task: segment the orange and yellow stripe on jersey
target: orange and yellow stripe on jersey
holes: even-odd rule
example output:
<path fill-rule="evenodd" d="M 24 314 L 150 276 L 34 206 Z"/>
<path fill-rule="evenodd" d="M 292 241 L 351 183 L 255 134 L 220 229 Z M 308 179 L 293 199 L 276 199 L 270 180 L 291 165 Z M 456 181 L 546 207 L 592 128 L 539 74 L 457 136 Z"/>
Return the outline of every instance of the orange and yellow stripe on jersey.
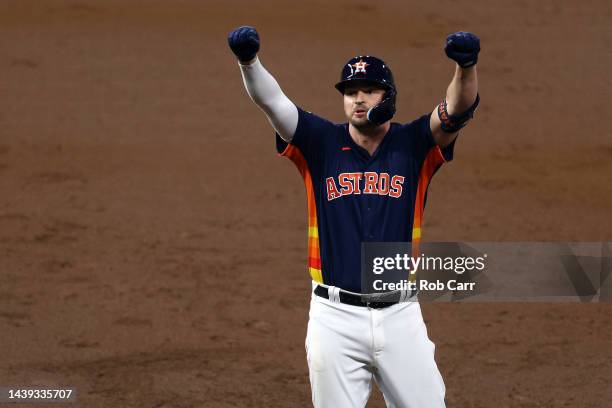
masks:
<path fill-rule="evenodd" d="M 435 146 L 428 153 L 423 163 L 419 176 L 415 200 L 412 235 L 412 256 L 416 258 L 420 256 L 419 244 L 421 239 L 421 228 L 427 191 L 428 187 L 433 176 L 437 169 L 446 161 L 439 146 Z M 416 277 L 413 273 L 409 280 L 414 281 Z"/>
<path fill-rule="evenodd" d="M 425 203 L 426 193 L 432 177 L 435 172 L 445 161 L 443 154 L 439 146 L 435 146 L 428 153 L 422 165 L 419 177 L 415 200 L 414 216 L 413 220 L 412 241 L 417 243 L 421 238 L 421 225 L 423 217 Z"/>
<path fill-rule="evenodd" d="M 303 178 L 306 189 L 307 196 L 308 222 L 308 265 L 311 278 L 316 282 L 323 283 L 321 267 L 321 261 L 319 239 L 317 215 L 315 198 L 312 179 L 306 160 L 298 148 L 293 145 L 289 144 L 281 154 L 287 157 L 295 164 Z"/>

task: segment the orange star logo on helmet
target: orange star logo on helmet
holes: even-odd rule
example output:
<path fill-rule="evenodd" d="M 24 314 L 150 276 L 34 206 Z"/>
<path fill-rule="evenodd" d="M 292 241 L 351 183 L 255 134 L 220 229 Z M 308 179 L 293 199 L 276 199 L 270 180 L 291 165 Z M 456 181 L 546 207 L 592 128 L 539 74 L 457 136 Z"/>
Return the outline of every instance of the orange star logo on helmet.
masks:
<path fill-rule="evenodd" d="M 370 65 L 362 60 L 364 59 L 361 59 L 356 63 L 351 66 L 355 68 L 355 73 L 360 73 L 358 72 L 366 73 L 366 67 Z"/>

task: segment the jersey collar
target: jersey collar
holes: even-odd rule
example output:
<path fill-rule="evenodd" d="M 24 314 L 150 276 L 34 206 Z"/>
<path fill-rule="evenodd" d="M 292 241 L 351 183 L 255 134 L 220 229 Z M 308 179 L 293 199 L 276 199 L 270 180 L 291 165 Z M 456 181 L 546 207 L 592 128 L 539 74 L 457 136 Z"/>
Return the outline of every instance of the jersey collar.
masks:
<path fill-rule="evenodd" d="M 357 155 L 368 163 L 374 161 L 389 142 L 394 130 L 397 125 L 396 123 L 392 123 L 387 132 L 384 136 L 381 142 L 371 156 L 366 149 L 365 149 L 357 144 L 352 138 L 349 132 L 349 127 L 348 123 L 343 123 L 344 131 L 344 135 L 345 143 L 349 145 L 352 151 L 354 151 Z"/>

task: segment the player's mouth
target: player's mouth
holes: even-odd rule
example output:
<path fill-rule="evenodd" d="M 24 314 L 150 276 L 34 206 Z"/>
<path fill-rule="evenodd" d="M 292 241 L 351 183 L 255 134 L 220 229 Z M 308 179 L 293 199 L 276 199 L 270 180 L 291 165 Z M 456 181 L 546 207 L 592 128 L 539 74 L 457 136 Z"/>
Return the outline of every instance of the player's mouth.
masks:
<path fill-rule="evenodd" d="M 357 117 L 363 117 L 367 115 L 367 109 L 361 108 L 359 108 L 354 110 L 354 115 Z"/>

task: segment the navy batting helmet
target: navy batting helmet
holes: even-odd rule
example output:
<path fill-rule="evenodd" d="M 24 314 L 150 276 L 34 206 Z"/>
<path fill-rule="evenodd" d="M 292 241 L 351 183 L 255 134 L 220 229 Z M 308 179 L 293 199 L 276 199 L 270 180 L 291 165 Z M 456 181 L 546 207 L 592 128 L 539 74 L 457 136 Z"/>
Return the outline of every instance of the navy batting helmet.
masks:
<path fill-rule="evenodd" d="M 342 93 L 344 93 L 344 89 L 347 84 L 354 81 L 365 81 L 375 83 L 383 87 L 388 90 L 395 90 L 395 83 L 390 69 L 385 62 L 376 57 L 365 55 L 367 56 L 357 56 L 350 59 L 343 68 L 340 81 L 334 86 Z"/>

